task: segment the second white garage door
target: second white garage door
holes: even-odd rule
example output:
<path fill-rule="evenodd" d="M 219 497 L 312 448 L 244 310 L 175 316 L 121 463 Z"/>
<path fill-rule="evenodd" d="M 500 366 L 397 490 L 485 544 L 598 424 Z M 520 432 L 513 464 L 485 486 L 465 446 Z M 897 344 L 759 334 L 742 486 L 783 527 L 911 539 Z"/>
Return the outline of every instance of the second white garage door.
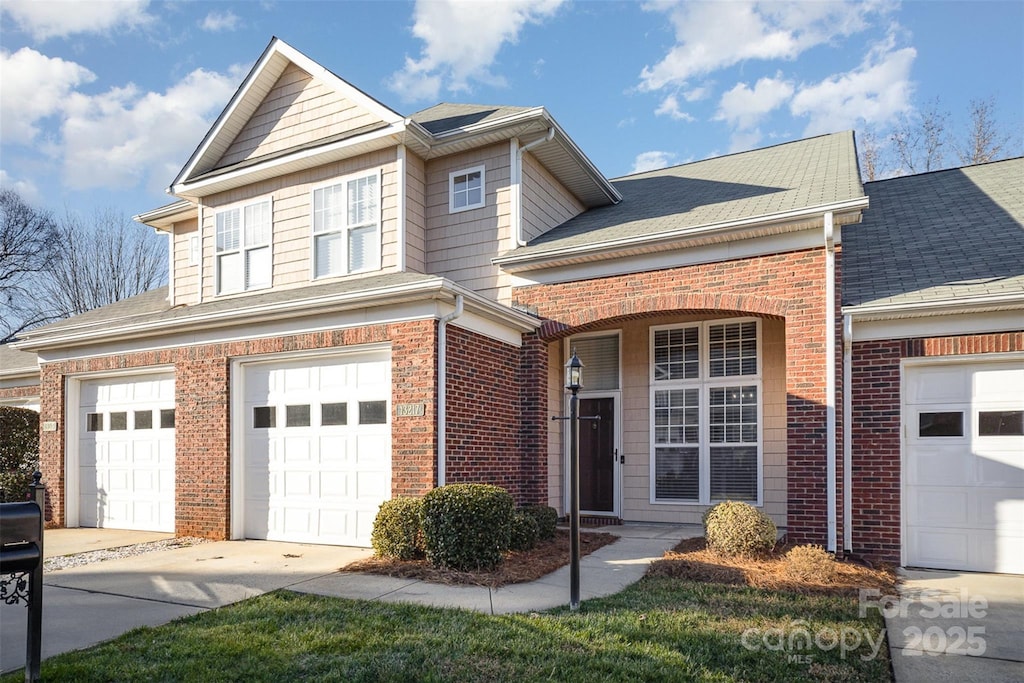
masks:
<path fill-rule="evenodd" d="M 369 546 L 373 522 L 380 504 L 391 496 L 390 357 L 386 351 L 372 354 L 244 365 L 244 535 L 248 538 L 343 545 Z"/>
<path fill-rule="evenodd" d="M 1011 362 L 969 362 L 906 366 L 904 376 L 905 470 L 904 474 L 906 563 L 911 566 L 1024 574 L 1024 359 Z"/>

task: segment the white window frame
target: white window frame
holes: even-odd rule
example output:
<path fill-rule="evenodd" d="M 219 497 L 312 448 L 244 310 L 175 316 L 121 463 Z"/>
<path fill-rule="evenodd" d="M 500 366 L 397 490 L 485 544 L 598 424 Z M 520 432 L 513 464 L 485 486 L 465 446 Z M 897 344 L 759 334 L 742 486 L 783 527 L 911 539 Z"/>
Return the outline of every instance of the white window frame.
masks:
<path fill-rule="evenodd" d="M 271 288 L 273 284 L 273 234 L 274 230 L 273 209 L 273 197 L 268 195 L 220 207 L 213 213 L 214 253 L 214 293 L 218 296 Z M 245 208 L 266 203 L 270 222 L 267 241 L 253 244 L 245 244 Z M 268 248 L 269 259 L 266 285 L 248 286 L 245 267 L 247 253 L 262 248 Z M 238 247 L 234 249 L 218 250 L 218 216 L 232 211 L 239 211 L 239 228 Z M 228 290 L 221 289 L 221 257 L 234 253 L 239 254 L 241 259 L 241 287 Z"/>
<path fill-rule="evenodd" d="M 310 212 L 309 217 L 310 280 L 319 280 L 359 273 L 380 270 L 382 266 L 382 244 L 383 226 L 382 222 L 383 184 L 383 174 L 381 168 L 344 175 L 314 186 L 310 189 L 309 200 Z M 315 212 L 315 199 L 316 193 L 329 188 L 341 186 L 344 193 L 347 183 L 371 177 L 375 175 L 377 183 L 377 193 L 376 209 L 372 220 L 354 225 L 348 225 L 348 209 L 346 192 L 346 205 L 342 213 L 342 225 L 328 230 L 316 231 Z M 374 251 L 365 268 L 349 270 L 349 243 L 351 230 L 372 226 L 376 226 L 376 236 L 374 240 Z M 338 271 L 318 275 L 317 268 L 316 237 L 330 234 L 340 234 L 342 253 L 340 259 L 342 266 Z"/>
<path fill-rule="evenodd" d="M 486 176 L 484 164 L 472 167 L 455 171 L 449 173 L 449 213 L 457 213 L 484 207 L 486 204 Z M 456 207 L 456 197 L 455 178 L 462 176 L 468 176 L 476 173 L 480 173 L 480 184 L 481 196 L 479 202 Z"/>
<path fill-rule="evenodd" d="M 763 382 L 764 360 L 762 351 L 763 329 L 761 318 L 752 317 L 728 318 L 655 326 L 649 327 L 649 354 L 648 359 L 649 381 L 649 502 L 654 505 L 711 505 L 721 501 L 710 497 L 711 480 L 710 393 L 713 388 L 740 386 L 755 386 L 757 390 L 757 490 L 756 501 L 746 501 L 757 507 L 763 506 L 764 428 L 764 399 Z M 658 447 L 671 447 L 677 444 L 656 444 L 655 394 L 658 390 L 698 388 L 699 424 L 698 445 L 699 479 L 699 497 L 695 500 L 656 498 L 656 451 Z M 709 327 L 744 322 L 756 322 L 757 374 L 711 378 L 710 374 Z M 691 328 L 698 328 L 699 369 L 697 378 L 691 379 L 659 380 L 655 379 L 655 336 L 657 331 Z M 755 445 L 749 442 L 740 444 L 715 444 L 716 447 L 735 445 L 750 446 Z"/>

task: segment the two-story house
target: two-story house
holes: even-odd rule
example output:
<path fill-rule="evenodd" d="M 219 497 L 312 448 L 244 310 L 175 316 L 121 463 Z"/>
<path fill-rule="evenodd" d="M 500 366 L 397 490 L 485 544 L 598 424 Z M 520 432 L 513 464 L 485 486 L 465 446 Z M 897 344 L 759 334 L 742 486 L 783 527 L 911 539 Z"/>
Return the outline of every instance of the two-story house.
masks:
<path fill-rule="evenodd" d="M 610 520 L 695 523 L 716 500 L 744 500 L 763 508 L 792 539 L 903 562 L 930 556 L 909 555 L 901 473 L 907 468 L 897 424 L 886 423 L 883 445 L 858 451 L 857 436 L 870 441 L 875 366 L 886 365 L 885 415 L 899 423 L 901 363 L 914 357 L 986 352 L 996 363 L 958 362 L 941 366 L 984 375 L 1005 390 L 1021 373 L 1021 262 L 1010 265 L 1013 297 L 971 349 L 905 342 L 886 320 L 916 320 L 904 330 L 917 339 L 972 334 L 972 310 L 953 333 L 947 318 L 965 311 L 921 309 L 882 302 L 915 284 L 874 285 L 873 258 L 886 259 L 883 237 L 909 238 L 871 217 L 850 131 L 608 181 L 544 108 L 442 104 L 404 117 L 274 38 L 169 188 L 178 201 L 136 217 L 170 239 L 169 286 L 27 333 L 17 347 L 38 354 L 43 468 L 56 524 L 163 530 L 202 536 L 367 545 L 377 506 L 391 496 L 418 495 L 447 482 L 483 481 L 505 486 L 520 503 L 549 503 L 564 512 L 567 490 L 564 424 L 550 419 L 565 410 L 562 367 L 574 349 L 586 366 L 581 411 L 603 418 L 581 428 L 581 501 L 586 515 Z M 1018 547 L 1024 534 L 988 521 L 993 548 Z M 843 236 L 864 230 L 864 257 L 846 257 Z M 1015 405 L 1003 390 L 995 409 L 1013 426 Z M 887 202 L 902 202 L 897 180 L 878 184 Z M 928 395 L 930 365 L 909 372 Z M 893 280 L 928 276 L 894 264 Z M 845 298 L 848 261 L 855 279 Z"/>

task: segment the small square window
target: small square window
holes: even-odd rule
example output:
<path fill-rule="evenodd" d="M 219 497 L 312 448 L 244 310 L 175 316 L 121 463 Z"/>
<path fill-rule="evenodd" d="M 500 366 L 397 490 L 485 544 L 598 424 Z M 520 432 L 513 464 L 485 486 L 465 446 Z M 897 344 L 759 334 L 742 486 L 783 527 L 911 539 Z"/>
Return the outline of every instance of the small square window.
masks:
<path fill-rule="evenodd" d="M 454 213 L 485 206 L 485 171 L 483 165 L 478 167 L 456 171 L 449 174 L 450 204 L 450 212 Z"/>
<path fill-rule="evenodd" d="M 175 409 L 162 409 L 160 412 L 160 428 L 164 429 L 173 428 L 175 427 Z"/>
<path fill-rule="evenodd" d="M 324 426 L 332 426 L 347 425 L 347 403 L 326 403 L 321 405 L 321 424 Z"/>
<path fill-rule="evenodd" d="M 305 427 L 310 426 L 310 407 L 307 403 L 306 405 L 292 405 L 286 406 L 286 427 Z"/>
<path fill-rule="evenodd" d="M 87 432 L 94 432 L 103 431 L 103 413 L 87 413 Z"/>
<path fill-rule="evenodd" d="M 110 431 L 122 431 L 127 430 L 127 412 L 112 412 L 110 415 Z"/>
<path fill-rule="evenodd" d="M 359 401 L 359 424 L 363 425 L 374 424 L 386 424 L 387 418 L 387 401 Z"/>
<path fill-rule="evenodd" d="M 919 414 L 919 436 L 927 438 L 932 437 L 960 437 L 964 436 L 963 425 L 963 419 L 964 415 L 962 411 L 951 411 L 947 412 L 923 412 Z"/>
<path fill-rule="evenodd" d="M 276 409 L 272 406 L 258 406 L 253 408 L 253 428 L 272 428 L 276 427 Z"/>
<path fill-rule="evenodd" d="M 134 429 L 139 430 L 152 429 L 153 415 L 151 410 L 146 410 L 144 411 L 134 411 Z"/>

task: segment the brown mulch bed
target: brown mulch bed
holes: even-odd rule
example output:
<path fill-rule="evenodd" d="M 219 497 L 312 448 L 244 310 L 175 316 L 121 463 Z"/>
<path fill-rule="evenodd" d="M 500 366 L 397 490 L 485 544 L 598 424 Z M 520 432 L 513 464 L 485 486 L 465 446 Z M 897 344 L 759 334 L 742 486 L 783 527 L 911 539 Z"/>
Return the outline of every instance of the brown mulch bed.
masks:
<path fill-rule="evenodd" d="M 506 553 L 502 562 L 496 569 L 467 572 L 437 568 L 425 560 L 404 561 L 376 556 L 351 563 L 341 568 L 342 571 L 371 573 L 403 578 L 412 578 L 437 583 L 498 587 L 510 584 L 529 582 L 538 579 L 568 563 L 570 551 L 569 531 L 558 529 L 554 539 L 539 542 L 536 547 L 528 551 L 514 551 Z M 580 534 L 580 555 L 585 556 L 618 539 L 617 535 L 606 533 L 585 532 Z"/>
<path fill-rule="evenodd" d="M 649 576 L 669 577 L 731 585 L 739 585 L 804 594 L 857 595 L 860 589 L 875 588 L 886 594 L 894 594 L 897 576 L 893 568 L 886 565 L 870 567 L 851 561 L 836 560 L 834 575 L 813 580 L 793 578 L 787 574 L 784 556 L 792 546 L 781 543 L 770 553 L 755 557 L 730 557 L 708 549 L 703 538 L 684 539 L 665 554 L 663 558 L 654 562 L 647 571 Z"/>

